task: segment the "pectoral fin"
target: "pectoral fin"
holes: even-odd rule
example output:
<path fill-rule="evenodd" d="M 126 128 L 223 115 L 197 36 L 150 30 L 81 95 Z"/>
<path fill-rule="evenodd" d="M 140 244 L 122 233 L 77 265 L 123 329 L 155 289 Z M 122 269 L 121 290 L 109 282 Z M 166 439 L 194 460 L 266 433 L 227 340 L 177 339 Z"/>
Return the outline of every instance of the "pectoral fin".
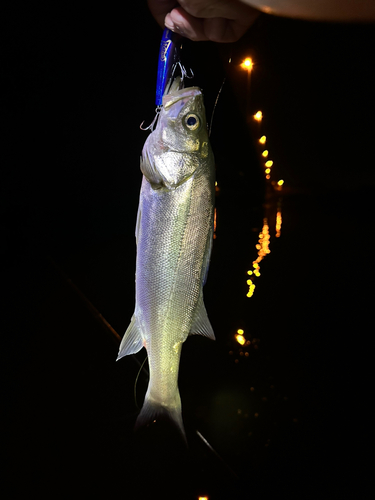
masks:
<path fill-rule="evenodd" d="M 205 336 L 215 341 L 215 337 L 212 326 L 211 326 L 203 300 L 203 293 L 201 293 L 197 306 L 192 325 L 191 332 L 192 335 L 197 334 Z"/>
<path fill-rule="evenodd" d="M 137 322 L 135 315 L 133 315 L 130 324 L 123 337 L 120 345 L 119 352 L 117 359 L 118 360 L 124 356 L 131 354 L 134 354 L 141 350 L 143 346 L 143 341 Z"/>

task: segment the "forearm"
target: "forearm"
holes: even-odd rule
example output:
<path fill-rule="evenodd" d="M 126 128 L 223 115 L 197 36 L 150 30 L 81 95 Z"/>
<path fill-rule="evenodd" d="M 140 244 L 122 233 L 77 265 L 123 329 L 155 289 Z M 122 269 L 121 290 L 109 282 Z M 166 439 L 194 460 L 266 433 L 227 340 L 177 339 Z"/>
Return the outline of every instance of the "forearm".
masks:
<path fill-rule="evenodd" d="M 375 0 L 240 0 L 244 3 L 266 13 L 282 16 L 309 20 L 324 21 L 351 22 L 375 22 Z"/>

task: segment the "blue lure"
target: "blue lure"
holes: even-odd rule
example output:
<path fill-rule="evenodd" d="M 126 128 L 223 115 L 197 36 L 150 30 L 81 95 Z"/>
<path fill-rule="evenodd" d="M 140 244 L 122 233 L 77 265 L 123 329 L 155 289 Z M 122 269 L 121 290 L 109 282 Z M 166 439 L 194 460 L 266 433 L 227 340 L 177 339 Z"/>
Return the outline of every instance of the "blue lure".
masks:
<path fill-rule="evenodd" d="M 158 63 L 156 94 L 156 106 L 162 106 L 162 100 L 166 87 L 172 76 L 176 64 L 180 62 L 179 55 L 178 40 L 182 37 L 176 34 L 167 28 L 165 28 L 163 34 L 161 41 Z"/>

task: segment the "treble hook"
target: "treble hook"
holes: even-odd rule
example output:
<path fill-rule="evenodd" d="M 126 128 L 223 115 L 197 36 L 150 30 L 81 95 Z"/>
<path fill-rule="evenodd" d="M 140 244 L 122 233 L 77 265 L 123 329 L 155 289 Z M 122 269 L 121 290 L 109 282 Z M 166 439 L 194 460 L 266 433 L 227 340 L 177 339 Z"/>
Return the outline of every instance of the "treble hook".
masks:
<path fill-rule="evenodd" d="M 172 73 L 172 77 L 173 77 L 176 70 L 177 66 L 179 66 L 181 74 L 181 84 L 182 86 L 184 82 L 184 78 L 190 79 L 194 78 L 194 74 L 191 68 L 190 69 L 190 76 L 188 73 L 184 65 L 179 61 L 177 61 L 174 65 Z"/>
<path fill-rule="evenodd" d="M 159 116 L 161 110 L 161 106 L 159 106 L 155 109 L 155 113 L 156 113 L 154 118 L 150 125 L 146 127 L 143 127 L 144 120 L 140 125 L 140 128 L 142 131 L 151 130 L 151 133 L 154 129 L 155 123 L 156 123 Z"/>

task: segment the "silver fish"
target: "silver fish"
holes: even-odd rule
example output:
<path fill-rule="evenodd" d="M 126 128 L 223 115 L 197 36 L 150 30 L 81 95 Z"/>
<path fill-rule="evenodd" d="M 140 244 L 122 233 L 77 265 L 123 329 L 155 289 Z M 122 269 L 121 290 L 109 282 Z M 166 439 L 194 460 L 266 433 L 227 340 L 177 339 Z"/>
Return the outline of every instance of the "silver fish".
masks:
<path fill-rule="evenodd" d="M 178 388 L 178 374 L 182 344 L 190 334 L 199 334 L 214 339 L 214 333 L 203 302 L 203 286 L 206 280 L 212 244 L 214 203 L 214 159 L 209 141 L 202 92 L 198 87 L 179 88 L 179 79 L 175 79 L 168 94 L 164 95 L 163 102 L 155 130 L 149 135 L 144 145 L 141 158 L 141 170 L 143 174 L 136 228 L 137 257 L 136 262 L 136 300 L 135 311 L 121 343 L 118 358 L 138 352 L 143 346 L 147 350 L 150 375 L 149 383 L 143 406 L 136 423 L 136 427 L 151 422 L 161 416 L 166 416 L 174 422 L 184 435 L 180 396 Z"/>

